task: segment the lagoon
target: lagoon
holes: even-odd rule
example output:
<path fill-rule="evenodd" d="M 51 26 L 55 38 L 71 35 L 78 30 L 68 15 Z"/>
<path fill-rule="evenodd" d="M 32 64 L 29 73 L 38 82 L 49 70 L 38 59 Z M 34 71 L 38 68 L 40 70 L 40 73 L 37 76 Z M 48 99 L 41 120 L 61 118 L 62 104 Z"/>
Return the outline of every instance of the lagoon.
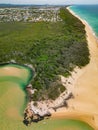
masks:
<path fill-rule="evenodd" d="M 32 78 L 33 74 L 32 70 L 28 67 L 27 66 L 23 66 L 16 64 L 5 64 L 0 66 L 0 129 L 3 130 L 33 130 L 31 129 L 39 130 L 70 130 L 93 130 L 92 126 L 91 128 L 87 123 L 77 120 L 69 119 L 54 119 L 50 118 L 49 120 L 44 120 L 36 124 L 37 123 L 33 123 L 29 126 L 28 127 L 23 124 L 23 111 L 25 107 L 26 103 L 26 97 L 25 88 L 30 82 Z"/>

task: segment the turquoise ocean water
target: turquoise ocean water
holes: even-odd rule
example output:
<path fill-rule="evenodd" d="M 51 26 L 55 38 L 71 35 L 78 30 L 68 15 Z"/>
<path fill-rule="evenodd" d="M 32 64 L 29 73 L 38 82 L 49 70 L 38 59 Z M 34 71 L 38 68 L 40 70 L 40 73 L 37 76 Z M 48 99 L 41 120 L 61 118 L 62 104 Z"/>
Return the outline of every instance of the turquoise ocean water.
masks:
<path fill-rule="evenodd" d="M 73 5 L 75 6 L 70 6 L 70 9 L 81 18 L 87 21 L 87 22 L 92 28 L 96 36 L 98 37 L 98 5 Z"/>

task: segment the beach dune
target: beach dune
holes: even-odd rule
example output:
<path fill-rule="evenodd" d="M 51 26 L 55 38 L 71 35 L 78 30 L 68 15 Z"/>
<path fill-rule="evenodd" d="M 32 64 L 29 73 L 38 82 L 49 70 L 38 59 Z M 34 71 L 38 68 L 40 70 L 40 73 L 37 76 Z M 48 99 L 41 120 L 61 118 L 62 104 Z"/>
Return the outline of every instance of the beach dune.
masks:
<path fill-rule="evenodd" d="M 94 34 L 91 28 L 86 21 L 83 20 L 78 17 L 73 11 L 68 8 L 70 7 L 66 8 L 76 17 L 80 19 L 85 26 L 87 41 L 90 54 L 90 63 L 85 67 L 80 70 L 76 73 L 81 73 L 77 75 L 79 76 L 77 77 L 76 75 L 76 80 L 73 80 L 72 83 L 72 88 L 73 86 L 72 92 L 75 98 L 68 101 L 69 105 L 68 109 L 64 108 L 63 108 L 57 111 L 59 112 L 53 114 L 53 117 L 61 117 L 74 118 L 83 120 L 87 122 L 92 126 L 93 126 L 95 130 L 98 130 L 98 43 L 97 39 Z"/>

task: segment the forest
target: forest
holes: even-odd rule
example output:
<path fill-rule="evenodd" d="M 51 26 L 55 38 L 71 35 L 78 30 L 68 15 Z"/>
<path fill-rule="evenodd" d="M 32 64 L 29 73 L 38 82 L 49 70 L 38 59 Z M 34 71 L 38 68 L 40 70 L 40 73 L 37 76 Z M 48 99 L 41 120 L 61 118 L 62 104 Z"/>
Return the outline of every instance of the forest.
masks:
<path fill-rule="evenodd" d="M 90 58 L 89 57 L 89 52 L 86 37 L 85 27 L 80 20 L 79 20 L 71 14 L 69 12 L 66 8 L 61 8 L 60 11 L 59 15 L 62 20 L 63 21 L 51 22 L 19 22 L 6 22 L 0 23 L 0 63 L 7 63 L 13 60 L 20 64 L 28 64 L 32 65 L 35 69 L 36 76 L 32 79 L 32 84 L 33 88 L 38 89 L 32 97 L 32 100 L 38 100 L 53 99 L 53 100 L 57 98 L 65 89 L 65 88 L 61 83 L 58 75 L 62 75 L 66 77 L 70 75 L 74 68 L 77 66 L 80 68 L 84 66 L 89 63 Z"/>

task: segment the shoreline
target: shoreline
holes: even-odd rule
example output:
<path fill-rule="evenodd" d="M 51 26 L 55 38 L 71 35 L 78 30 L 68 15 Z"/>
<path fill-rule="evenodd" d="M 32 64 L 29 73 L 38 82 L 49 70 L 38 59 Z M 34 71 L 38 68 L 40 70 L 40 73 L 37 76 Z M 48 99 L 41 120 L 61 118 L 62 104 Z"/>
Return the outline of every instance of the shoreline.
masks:
<path fill-rule="evenodd" d="M 98 96 L 96 95 L 97 87 L 97 82 L 98 84 L 97 78 L 94 84 L 92 84 L 93 74 L 96 78 L 98 75 L 98 71 L 97 73 L 96 69 L 94 70 L 91 69 L 95 67 L 93 66 L 96 66 L 98 55 L 97 40 L 95 36 L 94 35 L 93 31 L 89 25 L 85 20 L 83 20 L 78 16 L 71 10 L 67 7 L 67 8 L 71 14 L 78 18 L 85 26 L 85 27 L 87 42 L 90 54 L 90 63 L 81 69 L 77 68 L 73 71 L 71 76 L 68 78 L 61 76 L 61 78 L 62 84 L 66 86 L 69 94 L 69 92 L 73 92 L 71 93 L 76 97 L 74 98 L 70 98 L 70 100 L 68 100 L 68 108 L 63 106 L 63 107 L 57 109 L 55 113 L 55 111 L 50 109 L 50 111 L 52 115 L 51 117 L 54 118 L 58 118 L 73 119 L 83 121 L 91 126 L 94 130 L 98 130 L 98 124 L 97 126 L 98 118 L 97 113 L 98 115 L 97 109 L 96 109 L 98 105 L 97 100 Z M 58 99 L 56 99 L 56 102 L 51 103 L 51 101 L 41 102 L 38 103 L 39 109 L 44 108 L 43 110 L 45 113 L 45 108 L 47 111 L 47 104 L 48 106 L 48 107 L 54 104 L 58 105 L 59 102 L 60 104 L 61 99 L 65 100 L 65 99 L 62 93 Z M 36 107 L 32 109 L 36 114 Z M 93 86 L 96 86 L 96 90 L 94 90 Z M 31 106 L 33 106 L 33 103 L 35 102 L 31 102 Z M 66 80 L 67 78 L 67 83 L 66 85 Z M 84 81 L 87 80 L 87 82 Z M 96 101 L 93 100 L 95 100 L 96 97 Z M 89 95 L 88 93 L 89 91 Z M 95 103 L 96 102 L 96 105 Z"/>
<path fill-rule="evenodd" d="M 67 92 L 67 96 L 70 92 L 75 96 L 74 98 L 70 98 L 70 100 L 68 100 L 68 107 L 64 106 L 60 108 L 57 109 L 56 112 L 53 110 L 53 107 L 56 106 L 56 107 L 66 99 L 66 93 L 66 92 L 59 97 L 56 101 L 52 102 L 48 100 L 45 102 L 38 102 L 38 107 L 34 107 L 34 102 L 29 103 L 28 106 L 30 105 L 30 109 L 32 109 L 33 113 L 41 113 L 42 116 L 48 113 L 46 110 L 50 110 L 48 111 L 53 115 L 50 117 L 54 118 L 58 118 L 72 119 L 83 121 L 91 126 L 94 130 L 98 130 L 98 124 L 97 126 L 98 118 L 98 114 L 97 109 L 98 105 L 97 101 L 98 95 L 95 93 L 98 92 L 97 87 L 98 80 L 97 79 L 98 73 L 96 64 L 98 64 L 98 59 L 97 61 L 98 55 L 97 40 L 93 32 L 93 31 L 89 25 L 85 20 L 83 20 L 78 16 L 71 10 L 68 8 L 67 8 L 71 14 L 78 18 L 85 26 L 85 27 L 87 42 L 90 54 L 90 63 L 81 69 L 77 68 L 73 71 L 71 76 L 68 78 L 61 76 L 60 75 L 62 84 L 66 86 L 68 91 Z M 94 79 L 96 81 L 93 83 Z M 94 87 L 96 88 L 94 91 Z M 52 108 L 52 111 L 51 109 L 50 109 L 48 108 Z M 67 79 L 67 84 L 66 82 Z M 65 96 L 63 96 L 64 94 Z M 96 97 L 96 101 L 95 99 Z"/>
<path fill-rule="evenodd" d="M 85 23 L 85 20 L 83 24 L 86 24 L 86 34 L 87 34 L 88 46 L 89 46 L 91 59 L 90 63 L 88 65 L 81 69 L 78 68 L 77 66 L 74 71 L 71 73 L 71 76 L 69 76 L 69 78 L 66 78 L 61 75 L 60 75 L 62 84 L 66 87 L 66 91 L 60 95 L 60 97 L 58 98 L 54 102 L 50 100 L 47 100 L 47 102 L 44 103 L 43 102 L 41 102 L 42 104 L 39 103 L 39 106 L 43 104 L 42 108 L 43 108 L 43 111 L 45 112 L 44 114 L 47 114 L 48 113 L 48 116 L 49 116 L 49 114 L 52 114 L 52 119 L 57 118 L 59 119 L 63 118 L 63 119 L 76 119 L 76 120 L 85 121 L 85 123 L 87 123 L 94 127 L 96 130 L 98 130 L 97 127 L 95 128 L 95 124 L 94 123 L 96 121 L 96 126 L 98 121 L 98 113 L 97 113 L 97 98 L 98 98 L 97 93 L 97 85 L 96 85 L 98 82 L 96 84 L 97 76 L 98 76 L 98 73 L 96 71 L 97 70 L 96 62 L 95 61 L 97 61 L 98 53 L 97 51 L 98 51 L 97 44 L 96 44 L 97 42 L 95 38 L 90 27 L 87 23 Z M 30 106 L 29 106 L 29 109 L 35 110 L 33 112 L 34 112 L 34 114 L 38 115 L 38 111 L 36 111 L 36 107 L 35 108 L 33 106 L 34 105 L 33 102 L 30 104 L 30 102 L 29 103 Z M 12 75 L 12 72 L 14 73 L 15 72 L 16 72 L 15 75 L 17 75 L 18 76 L 19 71 L 11 68 L 12 71 L 10 71 L 10 69 L 7 68 L 7 70 L 9 70 L 8 75 Z M 26 89 L 28 91 L 28 93 L 34 94 L 34 90 L 32 90 L 32 86 L 29 84 Z M 51 113 L 49 113 L 47 111 L 45 112 L 44 106 L 46 105 L 48 107 Z M 68 107 L 66 107 L 66 105 L 64 106 L 64 104 L 62 105 L 62 103 L 64 103 L 64 101 L 67 103 L 68 102 Z M 94 81 L 92 83 L 95 82 L 95 84 L 91 84 L 91 82 L 88 84 L 87 82 L 91 81 L 91 80 Z M 88 91 L 89 85 L 91 84 L 90 88 L 92 90 Z M 95 87 L 96 88 L 93 94 L 92 92 L 94 88 L 93 87 Z M 54 105 L 55 106 L 55 109 L 53 109 L 53 106 L 50 108 L 51 105 Z M 73 97 L 69 97 L 70 94 L 72 93 L 73 95 L 72 95 Z M 87 82 L 85 83 L 85 79 L 87 79 Z M 21 76 L 25 76 L 23 73 Z M 89 75 L 91 74 L 91 77 L 89 78 Z M 39 107 L 41 111 L 42 110 L 41 107 Z M 95 77 L 93 78 L 93 75 L 95 75 Z M 96 98 L 96 101 L 92 99 L 95 99 Z M 43 115 L 43 112 L 41 118 L 42 118 Z M 96 104 L 96 108 L 94 106 Z M 89 103 L 88 103 L 88 100 L 89 100 Z M 56 109 L 56 112 L 55 112 L 55 109 Z M 8 111 L 10 113 L 11 111 Z M 36 120 L 36 117 L 35 117 L 35 120 Z M 94 69 L 94 67 L 96 68 Z M 94 70 L 92 71 L 92 69 Z M 15 90 L 13 90 L 15 92 Z M 74 16 L 75 16 L 75 13 Z M 6 71 L 5 71 L 6 74 Z M 90 101 L 91 101 L 91 104 Z M 32 114 L 32 113 L 29 113 Z M 80 19 L 82 21 L 82 20 Z M 96 79 L 95 78 L 96 77 Z"/>
<path fill-rule="evenodd" d="M 67 8 L 71 14 L 79 19 L 85 26 L 86 35 L 87 39 L 88 46 L 90 54 L 90 63 L 88 65 L 78 71 L 81 71 L 81 73 L 78 77 L 77 75 L 76 81 L 73 81 L 73 90 L 72 92 L 75 97 L 75 98 L 68 101 L 69 106 L 68 109 L 64 108 L 61 108 L 58 112 L 51 114 L 54 116 L 52 116 L 53 118 L 58 117 L 60 118 L 65 116 L 65 118 L 69 119 L 67 118 L 79 119 L 86 122 L 90 125 L 96 130 L 98 130 L 98 112 L 97 110 L 98 104 L 96 99 L 98 98 L 98 94 L 97 96 L 98 91 L 97 86 L 98 82 L 97 78 L 98 74 L 97 70 L 98 64 L 98 59 L 97 61 L 98 55 L 98 41 L 92 29 L 88 23 L 84 20 L 83 20 L 78 16 L 71 10 L 70 10 L 68 6 Z"/>

